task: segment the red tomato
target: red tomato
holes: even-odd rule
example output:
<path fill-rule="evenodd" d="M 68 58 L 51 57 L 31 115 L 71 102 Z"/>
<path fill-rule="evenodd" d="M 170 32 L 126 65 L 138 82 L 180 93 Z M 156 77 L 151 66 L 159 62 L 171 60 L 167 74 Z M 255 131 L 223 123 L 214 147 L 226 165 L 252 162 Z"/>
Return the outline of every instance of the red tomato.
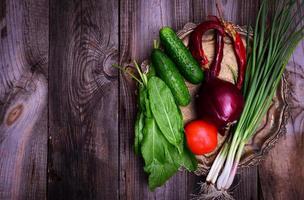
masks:
<path fill-rule="evenodd" d="M 217 129 L 213 124 L 206 122 L 202 120 L 196 120 L 189 123 L 185 126 L 185 131 L 188 148 L 190 149 L 193 154 L 200 155 L 212 152 L 216 147 L 217 145 Z"/>

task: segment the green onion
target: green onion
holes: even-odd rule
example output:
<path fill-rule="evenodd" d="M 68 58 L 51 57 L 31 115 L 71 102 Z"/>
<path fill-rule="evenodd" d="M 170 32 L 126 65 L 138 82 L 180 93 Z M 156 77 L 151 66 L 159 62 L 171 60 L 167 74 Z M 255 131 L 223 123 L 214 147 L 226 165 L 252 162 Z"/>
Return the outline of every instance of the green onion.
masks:
<path fill-rule="evenodd" d="M 248 141 L 255 133 L 270 106 L 287 64 L 298 43 L 303 39 L 304 30 L 302 18 L 299 11 L 304 7 L 302 2 L 299 6 L 294 0 L 286 0 L 279 2 L 272 0 L 263 0 L 259 11 L 257 17 L 254 33 L 252 47 L 252 53 L 248 56 L 247 67 L 243 89 L 243 93 L 245 100 L 245 104 L 243 112 L 237 124 L 231 129 L 234 134 L 230 135 L 229 138 L 222 147 L 211 168 L 207 177 L 206 182 L 215 185 L 218 190 L 227 190 L 231 185 L 235 176 L 238 165 L 245 145 Z M 269 13 L 270 5 L 276 5 L 275 13 L 271 16 Z"/>

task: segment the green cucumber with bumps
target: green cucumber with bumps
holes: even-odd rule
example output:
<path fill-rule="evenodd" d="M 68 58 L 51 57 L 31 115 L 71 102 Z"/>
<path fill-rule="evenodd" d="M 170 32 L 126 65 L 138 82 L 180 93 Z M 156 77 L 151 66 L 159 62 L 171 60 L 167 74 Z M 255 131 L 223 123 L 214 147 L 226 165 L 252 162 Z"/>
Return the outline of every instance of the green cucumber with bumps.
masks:
<path fill-rule="evenodd" d="M 151 56 L 152 63 L 154 68 L 155 68 L 157 74 L 167 85 L 170 89 L 178 105 L 183 106 L 185 106 L 189 104 L 191 100 L 191 97 L 188 89 L 182 76 L 179 72 L 174 63 L 164 52 L 159 49 L 155 48 L 157 49 L 153 49 Z"/>
<path fill-rule="evenodd" d="M 185 79 L 191 83 L 196 84 L 197 84 L 201 83 L 204 79 L 204 73 L 200 67 L 199 63 L 197 62 L 183 43 L 182 41 L 170 27 L 164 27 L 159 30 L 160 39 L 161 43 L 165 50 L 165 51 L 169 56 L 175 63 L 177 65 L 178 69 Z"/>

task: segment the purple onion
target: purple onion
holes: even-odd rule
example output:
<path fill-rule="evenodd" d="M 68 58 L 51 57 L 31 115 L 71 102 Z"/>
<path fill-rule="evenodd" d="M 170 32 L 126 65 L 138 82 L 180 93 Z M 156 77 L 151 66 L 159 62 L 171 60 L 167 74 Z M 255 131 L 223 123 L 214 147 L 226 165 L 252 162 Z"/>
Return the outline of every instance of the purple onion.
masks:
<path fill-rule="evenodd" d="M 244 99 L 240 90 L 233 84 L 229 82 L 217 78 L 213 78 L 202 84 L 201 89 L 200 87 L 198 102 L 197 100 L 198 113 L 201 118 L 214 124 L 218 129 L 222 129 L 224 127 L 228 124 L 238 120 L 243 110 L 244 106 Z"/>

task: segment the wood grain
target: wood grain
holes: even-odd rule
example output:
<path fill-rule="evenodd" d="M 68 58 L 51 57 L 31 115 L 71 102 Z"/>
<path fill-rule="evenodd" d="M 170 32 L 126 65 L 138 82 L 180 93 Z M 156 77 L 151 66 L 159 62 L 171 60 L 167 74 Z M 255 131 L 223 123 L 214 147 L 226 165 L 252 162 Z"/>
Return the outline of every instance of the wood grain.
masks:
<path fill-rule="evenodd" d="M 47 80 L 48 42 L 48 1 L 44 0 L 38 1 L 36 0 L 16 1 L 0 1 L 0 106 L 0 199 L 44 199 L 46 196 L 46 175 L 47 153 Z"/>
<path fill-rule="evenodd" d="M 48 187 L 48 199 L 116 199 L 118 195 L 118 164 L 119 160 L 118 153 L 118 84 L 116 71 L 112 69 L 111 65 L 118 62 L 117 58 L 118 40 L 118 1 L 83 1 L 55 0 L 50 3 L 50 53 L 49 86 L 50 91 L 49 100 L 49 134 Z"/>

